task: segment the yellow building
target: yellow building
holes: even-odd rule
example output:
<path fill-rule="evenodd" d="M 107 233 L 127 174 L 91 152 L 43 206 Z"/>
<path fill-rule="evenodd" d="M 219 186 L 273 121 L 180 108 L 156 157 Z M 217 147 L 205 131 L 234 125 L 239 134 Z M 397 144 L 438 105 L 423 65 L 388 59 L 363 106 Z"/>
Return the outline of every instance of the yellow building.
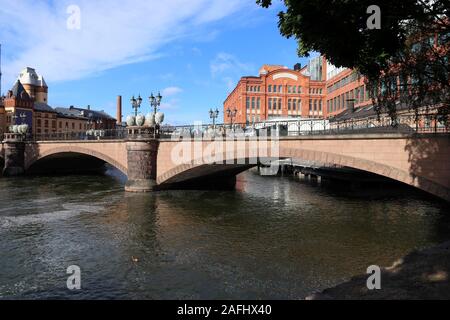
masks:
<path fill-rule="evenodd" d="M 77 132 L 81 133 L 91 129 L 89 123 L 89 119 L 79 112 L 77 112 L 71 108 L 55 108 L 57 115 L 57 133 Z"/>
<path fill-rule="evenodd" d="M 55 110 L 45 103 L 41 103 L 35 102 L 34 105 L 33 129 L 33 134 L 37 135 L 42 134 L 57 133 L 57 113 Z"/>

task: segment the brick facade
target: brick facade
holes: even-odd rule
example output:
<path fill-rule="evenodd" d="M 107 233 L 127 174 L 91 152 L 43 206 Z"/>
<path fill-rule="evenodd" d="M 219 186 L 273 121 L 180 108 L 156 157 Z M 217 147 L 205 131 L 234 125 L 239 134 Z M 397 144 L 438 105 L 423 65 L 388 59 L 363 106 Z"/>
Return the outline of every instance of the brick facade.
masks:
<path fill-rule="evenodd" d="M 252 76 L 242 77 L 237 85 L 224 102 L 223 110 L 224 114 L 224 123 L 229 123 L 233 120 L 234 123 L 249 124 L 267 119 L 293 117 L 326 117 L 324 105 L 325 101 L 325 81 L 319 80 L 311 80 L 311 76 L 307 72 L 307 68 L 293 70 L 282 66 L 265 65 L 260 69 L 259 76 Z M 236 117 L 232 119 L 227 114 L 228 109 L 233 110 L 237 110 Z M 324 75 L 320 76 L 324 80 Z M 324 67 L 323 74 L 326 70 Z"/>

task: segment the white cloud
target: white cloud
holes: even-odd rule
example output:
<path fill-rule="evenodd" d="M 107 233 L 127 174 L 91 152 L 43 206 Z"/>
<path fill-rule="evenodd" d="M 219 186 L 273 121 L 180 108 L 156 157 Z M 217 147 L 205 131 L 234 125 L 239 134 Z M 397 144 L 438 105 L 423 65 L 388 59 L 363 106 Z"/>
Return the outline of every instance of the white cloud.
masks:
<path fill-rule="evenodd" d="M 175 95 L 182 92 L 183 90 L 181 88 L 174 86 L 170 87 L 168 87 L 164 89 L 161 91 L 161 95 L 164 97 L 167 97 Z"/>
<path fill-rule="evenodd" d="M 253 70 L 253 66 L 250 64 L 241 62 L 238 58 L 233 55 L 228 53 L 223 52 L 218 54 L 210 63 L 210 69 L 211 75 L 213 79 L 220 79 L 221 83 L 222 81 L 230 92 L 233 89 L 239 78 L 248 74 L 251 74 Z"/>
<path fill-rule="evenodd" d="M 179 102 L 181 102 L 177 99 L 171 99 L 167 101 L 162 101 L 160 107 L 161 110 L 169 110 L 178 109 L 179 107 Z"/>
<path fill-rule="evenodd" d="M 3 60 L 5 83 L 8 87 L 24 66 L 32 66 L 49 81 L 60 81 L 78 79 L 122 65 L 159 57 L 161 47 L 171 41 L 187 36 L 192 36 L 193 30 L 202 31 L 210 23 L 224 18 L 242 9 L 251 3 L 238 0 L 168 0 L 164 1 L 114 0 L 79 0 L 75 2 L 81 8 L 81 30 L 70 30 L 66 27 L 69 16 L 66 12 L 68 6 L 75 3 L 71 0 L 41 2 L 29 0 L 20 1 L 0 0 L 0 37 L 5 55 Z"/>
<path fill-rule="evenodd" d="M 217 54 L 215 58 L 211 61 L 210 66 L 210 70 L 213 77 L 215 77 L 221 74 L 230 74 L 228 73 L 234 74 L 242 72 L 249 72 L 252 68 L 250 64 L 243 63 L 238 60 L 234 55 L 227 53 L 223 52 L 218 54 Z"/>

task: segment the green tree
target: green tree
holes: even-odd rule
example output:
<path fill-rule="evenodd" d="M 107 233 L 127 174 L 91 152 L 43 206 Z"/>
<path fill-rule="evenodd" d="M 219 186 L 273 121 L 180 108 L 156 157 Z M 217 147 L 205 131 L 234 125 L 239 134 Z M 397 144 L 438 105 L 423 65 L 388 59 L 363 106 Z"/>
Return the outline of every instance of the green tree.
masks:
<path fill-rule="evenodd" d="M 448 113 L 449 99 L 449 45 L 450 25 L 448 16 L 450 5 L 450 0 L 386 0 L 382 1 L 364 0 L 284 0 L 285 10 L 278 14 L 279 20 L 278 24 L 281 34 L 288 38 L 293 37 L 298 41 L 298 56 L 307 56 L 310 51 L 318 51 L 325 55 L 329 61 L 335 65 L 356 69 L 367 78 L 373 100 L 379 112 L 387 111 L 395 121 L 396 114 L 396 100 L 400 96 L 403 102 L 415 110 L 421 106 L 436 103 L 441 105 L 440 112 Z M 381 9 L 381 29 L 369 29 L 366 22 L 372 13 L 367 13 L 368 7 L 375 4 Z M 256 0 L 257 4 L 267 8 L 272 5 L 272 0 Z M 440 49 L 436 47 L 430 40 L 435 34 L 439 35 Z"/>

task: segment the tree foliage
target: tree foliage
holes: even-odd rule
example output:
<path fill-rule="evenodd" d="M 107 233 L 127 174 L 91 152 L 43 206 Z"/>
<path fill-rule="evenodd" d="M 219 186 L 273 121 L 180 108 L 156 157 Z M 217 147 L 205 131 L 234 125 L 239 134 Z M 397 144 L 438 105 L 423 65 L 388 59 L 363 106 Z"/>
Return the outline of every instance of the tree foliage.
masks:
<path fill-rule="evenodd" d="M 366 77 L 371 91 L 373 100 L 380 112 L 384 108 L 394 119 L 396 114 L 396 103 L 399 97 L 413 109 L 432 103 L 442 104 L 441 110 L 448 110 L 449 100 L 449 41 L 450 27 L 449 18 L 450 0 L 385 0 L 381 1 L 365 0 L 284 0 L 285 10 L 278 14 L 279 20 L 278 24 L 281 34 L 287 38 L 294 37 L 298 42 L 298 56 L 307 56 L 310 51 L 318 51 L 325 55 L 332 64 L 355 69 Z M 381 29 L 369 29 L 366 22 L 371 13 L 367 13 L 367 8 L 374 4 L 381 8 Z M 272 0 L 256 0 L 257 4 L 266 8 L 272 5 Z M 439 35 L 439 48 L 429 40 L 437 34 Z"/>

